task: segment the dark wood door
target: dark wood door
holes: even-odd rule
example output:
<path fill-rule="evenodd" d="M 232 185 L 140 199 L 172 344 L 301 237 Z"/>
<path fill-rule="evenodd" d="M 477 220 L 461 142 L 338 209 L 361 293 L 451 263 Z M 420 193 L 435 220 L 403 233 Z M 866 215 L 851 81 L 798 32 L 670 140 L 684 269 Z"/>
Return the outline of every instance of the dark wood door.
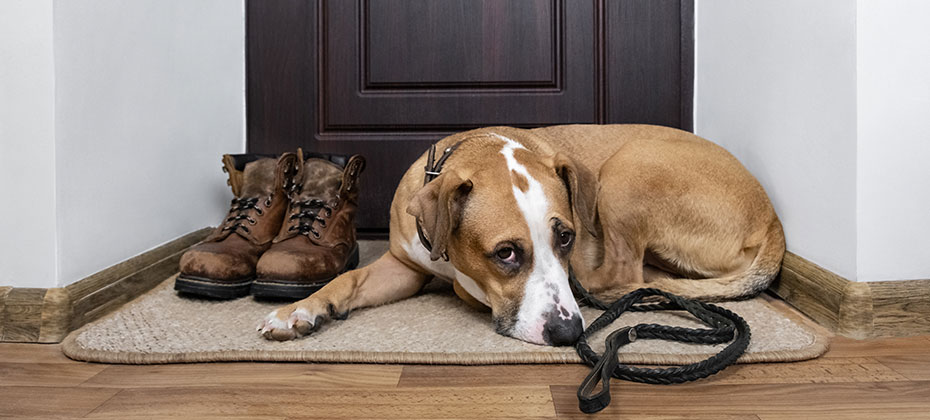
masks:
<path fill-rule="evenodd" d="M 494 124 L 527 127 L 573 123 L 651 123 L 691 130 L 693 23 L 693 0 L 248 0 L 247 5 L 247 112 L 248 150 L 253 152 L 276 153 L 301 147 L 316 151 L 363 154 L 369 161 L 362 182 L 362 201 L 358 224 L 361 229 L 385 229 L 394 188 L 408 165 L 434 141 L 453 132 Z"/>

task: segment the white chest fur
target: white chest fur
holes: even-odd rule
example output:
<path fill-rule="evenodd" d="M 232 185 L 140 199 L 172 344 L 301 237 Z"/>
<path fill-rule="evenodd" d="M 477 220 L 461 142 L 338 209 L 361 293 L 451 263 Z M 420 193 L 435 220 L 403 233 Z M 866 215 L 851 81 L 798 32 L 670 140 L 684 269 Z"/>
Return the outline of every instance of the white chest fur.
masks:
<path fill-rule="evenodd" d="M 408 256 L 418 265 L 431 273 L 435 276 L 451 282 L 453 279 L 458 282 L 460 286 L 474 298 L 483 304 L 490 307 L 485 293 L 474 280 L 455 268 L 450 262 L 440 260 L 434 261 L 430 260 L 430 254 L 422 244 L 418 236 L 414 235 L 411 242 L 404 244 L 403 247 Z"/>

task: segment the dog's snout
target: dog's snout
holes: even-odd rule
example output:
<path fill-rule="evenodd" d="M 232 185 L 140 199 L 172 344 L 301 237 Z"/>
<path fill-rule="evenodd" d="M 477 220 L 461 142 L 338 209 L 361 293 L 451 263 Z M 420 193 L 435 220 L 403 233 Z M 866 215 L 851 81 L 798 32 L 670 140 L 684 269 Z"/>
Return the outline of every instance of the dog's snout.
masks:
<path fill-rule="evenodd" d="M 574 344 L 583 331 L 582 317 L 577 314 L 567 319 L 560 317 L 558 312 L 554 312 L 549 318 L 545 324 L 543 331 L 544 339 L 549 345 L 556 346 L 565 346 Z"/>

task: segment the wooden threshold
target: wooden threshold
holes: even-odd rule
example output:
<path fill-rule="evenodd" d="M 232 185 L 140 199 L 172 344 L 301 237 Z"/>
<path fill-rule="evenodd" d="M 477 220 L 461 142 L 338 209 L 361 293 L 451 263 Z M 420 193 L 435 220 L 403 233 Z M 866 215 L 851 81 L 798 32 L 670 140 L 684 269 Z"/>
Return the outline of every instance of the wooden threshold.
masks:
<path fill-rule="evenodd" d="M 817 322 L 839 335 L 859 339 L 883 337 L 907 336 L 930 333 L 930 280 L 913 280 L 870 282 L 857 282 L 848 280 L 793 253 L 787 252 L 784 259 L 781 274 L 770 287 L 771 291 Z"/>
<path fill-rule="evenodd" d="M 0 342 L 58 343 L 71 331 L 106 314 L 149 290 L 177 271 L 181 255 L 190 247 L 200 242 L 211 232 L 213 228 L 204 228 L 186 235 L 64 287 L 44 289 L 34 288 L 0 287 Z"/>

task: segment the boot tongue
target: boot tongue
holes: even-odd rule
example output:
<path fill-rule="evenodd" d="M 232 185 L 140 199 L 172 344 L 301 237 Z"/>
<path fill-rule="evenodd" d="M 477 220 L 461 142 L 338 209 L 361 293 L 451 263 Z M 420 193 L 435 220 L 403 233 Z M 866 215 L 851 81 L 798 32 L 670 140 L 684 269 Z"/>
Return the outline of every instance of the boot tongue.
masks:
<path fill-rule="evenodd" d="M 274 188 L 275 171 L 277 160 L 270 158 L 262 158 L 255 161 L 247 163 L 243 171 L 243 183 L 240 198 L 246 198 L 263 197 L 272 195 Z"/>
<path fill-rule="evenodd" d="M 312 199 L 318 199 L 328 203 L 332 201 L 337 195 L 341 186 L 342 174 L 343 169 L 335 164 L 323 159 L 313 158 L 305 160 L 304 164 L 302 179 L 302 185 L 300 192 L 297 196 L 297 201 L 304 201 Z"/>

